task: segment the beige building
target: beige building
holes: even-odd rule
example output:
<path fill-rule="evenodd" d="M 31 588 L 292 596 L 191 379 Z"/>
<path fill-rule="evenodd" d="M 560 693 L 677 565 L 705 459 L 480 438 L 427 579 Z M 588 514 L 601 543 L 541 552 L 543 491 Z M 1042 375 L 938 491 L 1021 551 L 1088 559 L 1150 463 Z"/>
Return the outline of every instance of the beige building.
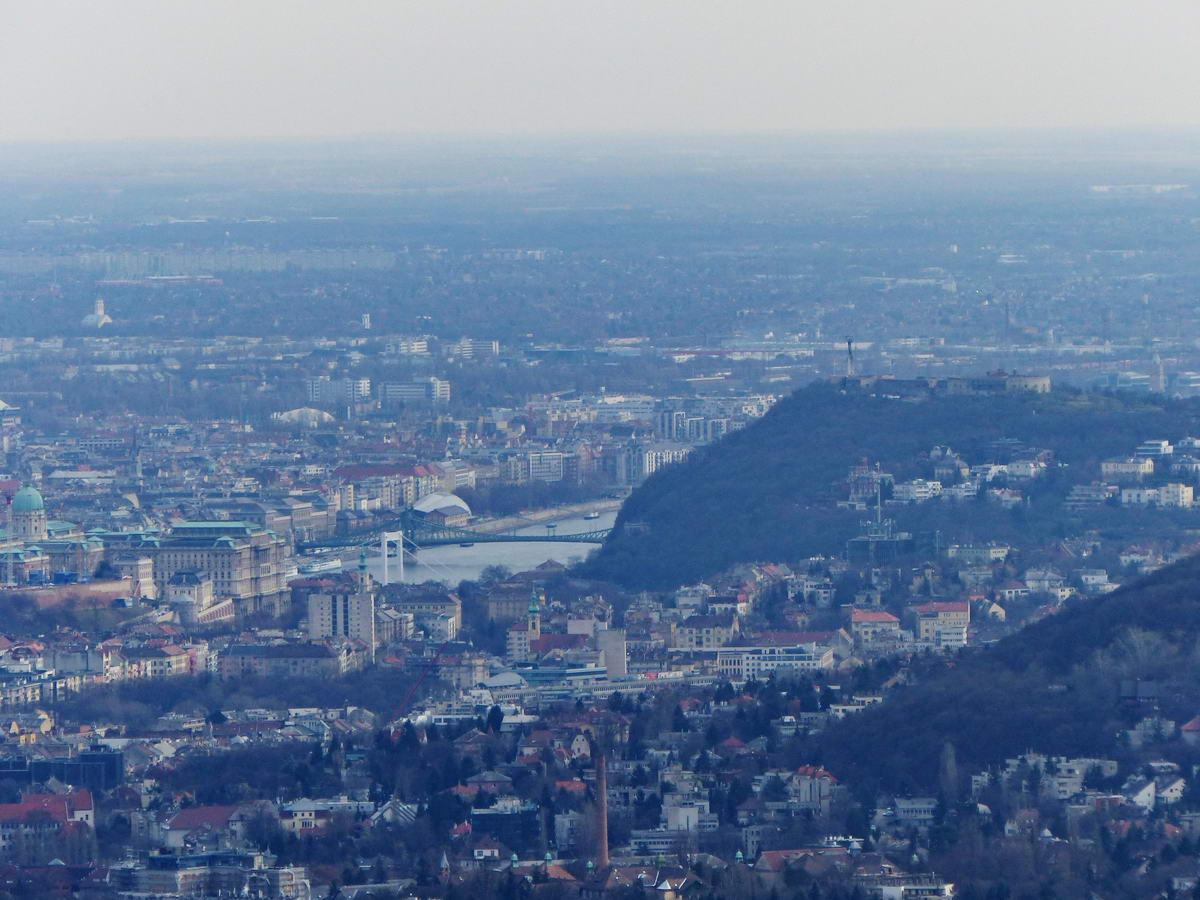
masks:
<path fill-rule="evenodd" d="M 736 616 L 727 613 L 723 615 L 703 615 L 691 616 L 680 625 L 676 634 L 676 647 L 680 649 L 696 650 L 717 648 L 728 644 L 739 631 L 739 621 Z"/>
<path fill-rule="evenodd" d="M 1155 465 L 1153 459 L 1132 457 L 1125 459 L 1116 459 L 1106 460 L 1101 463 L 1101 474 L 1103 478 L 1121 481 L 1139 481 L 1153 474 L 1155 470 Z"/>
<path fill-rule="evenodd" d="M 426 632 L 427 637 L 432 640 L 445 641 L 455 640 L 462 625 L 462 602 L 455 593 L 432 593 L 413 597 L 402 597 L 391 602 L 390 606 L 399 613 L 408 613 L 412 615 L 415 625 Z"/>
<path fill-rule="evenodd" d="M 285 576 L 291 548 L 287 540 L 276 533 L 244 521 L 181 522 L 163 536 L 146 533 L 110 533 L 102 536 L 109 554 L 115 561 L 137 556 L 153 559 L 153 576 L 157 596 L 166 596 L 169 581 L 177 572 L 202 572 L 211 578 L 214 596 L 219 599 L 232 598 L 239 616 L 262 611 L 279 615 L 290 599 Z"/>
<path fill-rule="evenodd" d="M 1185 508 L 1193 506 L 1193 486 L 1180 483 L 1169 483 L 1162 486 L 1159 490 L 1159 504 L 1164 507 L 1180 507 Z"/>
<path fill-rule="evenodd" d="M 158 593 L 154 578 L 154 560 L 150 556 L 139 553 L 128 553 L 115 555 L 110 562 L 117 571 L 120 578 L 131 578 L 131 597 L 152 600 L 157 599 Z"/>
<path fill-rule="evenodd" d="M 866 643 L 898 637 L 900 622 L 895 616 L 884 611 L 853 608 L 850 612 L 849 616 L 852 635 L 858 643 Z"/>
<path fill-rule="evenodd" d="M 970 604 L 966 601 L 952 601 L 950 602 L 932 602 L 916 606 L 916 611 L 918 618 L 918 637 L 923 642 L 929 642 L 939 647 L 961 647 L 967 643 L 967 632 L 970 622 Z"/>
<path fill-rule="evenodd" d="M 376 595 L 373 580 L 364 567 L 354 576 L 344 576 L 333 581 L 329 588 L 309 594 L 307 610 L 308 633 L 310 640 L 317 641 L 332 637 L 357 639 L 366 645 L 369 660 L 373 661 L 376 644 Z"/>
<path fill-rule="evenodd" d="M 207 658 L 207 646 L 187 648 L 169 644 L 161 647 L 129 647 L 121 649 L 121 655 L 124 661 L 123 677 L 132 680 L 147 678 L 161 678 L 197 674 Z"/>
<path fill-rule="evenodd" d="M 238 644 L 230 646 L 221 651 L 218 658 L 218 674 L 223 679 L 249 676 L 282 678 L 291 677 L 316 678 L 337 676 L 356 669 L 361 666 L 361 654 L 356 654 L 350 646 L 331 647 L 323 644 L 287 644 L 253 645 Z"/>
<path fill-rule="evenodd" d="M 492 588 L 484 602 L 489 621 L 510 622 L 515 621 L 521 618 L 527 610 L 530 598 L 528 586 L 522 584 L 503 584 Z"/>
<path fill-rule="evenodd" d="M 82 576 L 91 576 L 95 571 L 103 559 L 104 551 L 103 542 L 93 537 L 81 540 L 42 540 L 37 543 L 38 547 L 49 556 L 50 568 L 53 573 L 76 573 Z"/>
<path fill-rule="evenodd" d="M 202 572 L 178 571 L 168 580 L 166 598 L 171 608 L 176 614 L 181 625 L 188 626 L 202 625 L 233 620 L 236 616 L 235 601 L 228 597 L 220 598 L 215 596 L 211 577 Z"/>

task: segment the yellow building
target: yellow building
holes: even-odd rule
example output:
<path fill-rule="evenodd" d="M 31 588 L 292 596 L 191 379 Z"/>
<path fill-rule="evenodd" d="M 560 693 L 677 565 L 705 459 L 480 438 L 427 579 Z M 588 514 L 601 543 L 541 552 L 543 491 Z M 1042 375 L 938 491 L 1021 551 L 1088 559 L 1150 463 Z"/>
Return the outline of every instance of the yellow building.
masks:
<path fill-rule="evenodd" d="M 967 632 L 970 622 L 970 603 L 965 601 L 931 602 L 915 607 L 918 618 L 918 636 L 921 641 L 932 643 L 940 647 L 963 647 L 967 641 Z"/>

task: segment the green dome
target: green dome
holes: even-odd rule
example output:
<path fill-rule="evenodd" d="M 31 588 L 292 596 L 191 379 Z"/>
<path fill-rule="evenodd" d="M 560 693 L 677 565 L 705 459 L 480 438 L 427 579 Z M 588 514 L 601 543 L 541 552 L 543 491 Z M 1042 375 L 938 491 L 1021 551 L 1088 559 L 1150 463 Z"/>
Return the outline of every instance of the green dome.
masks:
<path fill-rule="evenodd" d="M 26 485 L 16 492 L 13 498 L 10 509 L 12 513 L 24 513 L 44 510 L 44 502 L 41 494 L 34 486 Z"/>

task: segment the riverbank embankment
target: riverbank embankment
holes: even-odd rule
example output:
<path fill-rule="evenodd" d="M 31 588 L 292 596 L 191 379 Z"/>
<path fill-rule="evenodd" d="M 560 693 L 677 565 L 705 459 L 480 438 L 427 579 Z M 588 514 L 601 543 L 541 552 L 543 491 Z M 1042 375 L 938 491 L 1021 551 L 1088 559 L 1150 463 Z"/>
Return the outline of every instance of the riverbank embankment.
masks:
<path fill-rule="evenodd" d="M 546 524 L 569 518 L 576 518 L 592 512 L 604 513 L 618 509 L 623 501 L 619 499 L 602 499 L 582 503 L 566 505 L 539 510 L 525 511 L 518 515 L 483 521 L 473 522 L 466 527 L 472 530 L 487 533 L 499 533 L 523 528 L 538 524 Z"/>

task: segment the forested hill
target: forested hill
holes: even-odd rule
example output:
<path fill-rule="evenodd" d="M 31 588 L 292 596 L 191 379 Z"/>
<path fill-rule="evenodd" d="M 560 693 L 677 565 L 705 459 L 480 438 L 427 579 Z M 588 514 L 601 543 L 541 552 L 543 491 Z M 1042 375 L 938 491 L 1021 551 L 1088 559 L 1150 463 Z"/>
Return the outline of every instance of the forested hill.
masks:
<path fill-rule="evenodd" d="M 1006 539 L 1006 530 L 1020 536 L 1063 527 L 1061 500 L 1075 479 L 1091 480 L 1100 459 L 1127 454 L 1142 440 L 1200 433 L 1200 405 L 1194 402 L 1056 391 L 1046 395 L 938 396 L 918 402 L 888 398 L 830 383 L 815 383 L 780 401 L 768 414 L 749 427 L 692 453 L 688 460 L 655 473 L 625 502 L 609 540 L 580 570 L 587 576 L 617 581 L 629 587 L 665 589 L 699 580 L 739 562 L 797 560 L 816 554 L 842 554 L 847 539 L 857 534 L 864 514 L 836 509 L 836 483 L 845 478 L 848 468 L 866 458 L 902 478 L 920 474 L 914 463 L 936 445 L 949 445 L 973 464 L 991 462 L 987 444 L 1005 437 L 1053 451 L 1068 467 L 1031 486 L 1029 506 L 1011 514 L 989 505 L 937 503 L 891 511 L 900 529 L 942 531 L 947 540 Z"/>
<path fill-rule="evenodd" d="M 881 704 L 832 725 L 807 751 L 857 786 L 916 793 L 937 791 L 939 782 L 939 759 L 947 742 L 954 746 L 960 776 L 1027 751 L 1093 757 L 1118 756 L 1128 752 L 1120 735 L 1155 710 L 1182 725 L 1200 712 L 1200 558 L 1194 556 L 1100 599 L 1080 602 L 987 648 L 964 652 L 955 658 L 934 663 L 914 686 L 895 688 Z M 1187 768 L 1200 760 L 1199 751 L 1175 739 L 1153 749 L 1155 756 L 1174 760 Z M 1122 701 L 1122 683 L 1137 679 L 1155 683 L 1158 704 Z"/>

